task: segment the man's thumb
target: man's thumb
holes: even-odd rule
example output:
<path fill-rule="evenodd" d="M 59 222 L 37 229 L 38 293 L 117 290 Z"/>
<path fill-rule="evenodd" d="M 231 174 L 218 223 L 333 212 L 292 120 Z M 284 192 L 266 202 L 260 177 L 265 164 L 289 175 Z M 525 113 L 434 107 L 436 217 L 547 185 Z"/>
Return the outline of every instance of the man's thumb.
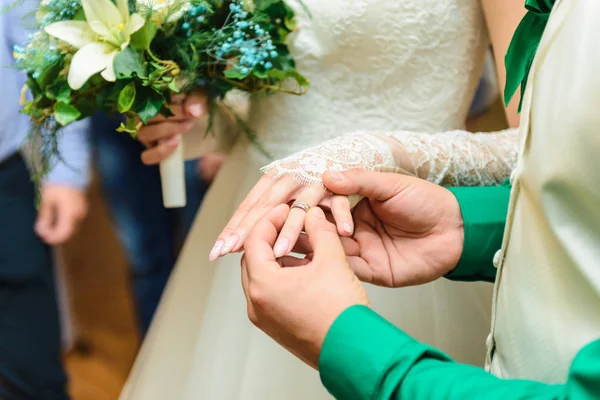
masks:
<path fill-rule="evenodd" d="M 386 201 L 398 193 L 402 188 L 406 186 L 410 177 L 404 176 L 399 174 L 368 171 L 361 169 L 354 169 L 345 171 L 327 171 L 323 176 L 323 182 L 326 188 L 335 194 L 348 196 L 353 195 L 359 195 L 373 200 L 382 201 Z"/>
<path fill-rule="evenodd" d="M 338 234 L 336 227 L 326 219 L 325 215 L 322 209 L 318 207 L 314 207 L 310 209 L 305 220 L 305 227 L 308 238 L 314 254 L 314 259 L 332 260 L 341 259 L 345 259 L 345 252 Z"/>

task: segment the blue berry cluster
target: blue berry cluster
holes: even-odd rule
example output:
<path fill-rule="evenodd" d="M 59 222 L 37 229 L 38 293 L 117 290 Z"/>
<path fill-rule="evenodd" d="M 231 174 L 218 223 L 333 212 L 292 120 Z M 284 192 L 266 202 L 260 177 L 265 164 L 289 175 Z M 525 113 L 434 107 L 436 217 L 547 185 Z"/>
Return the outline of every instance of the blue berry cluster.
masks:
<path fill-rule="evenodd" d="M 252 69 L 257 68 L 264 70 L 269 70 L 273 68 L 273 59 L 277 58 L 279 55 L 269 33 L 262 28 L 260 24 L 248 19 L 249 14 L 243 9 L 244 1 L 230 4 L 230 17 L 232 22 L 223 28 L 220 36 L 221 40 L 215 52 L 217 58 L 224 60 L 237 60 L 232 67 L 243 75 L 249 74 Z"/>
<path fill-rule="evenodd" d="M 43 3 L 39 9 L 44 13 L 39 22 L 42 27 L 45 27 L 55 22 L 68 20 L 72 20 L 81 7 L 80 0 L 48 0 Z"/>
<path fill-rule="evenodd" d="M 205 4 L 200 4 L 191 8 L 184 14 L 183 21 L 184 21 L 181 26 L 181 29 L 185 32 L 186 36 L 190 37 L 194 31 L 194 27 L 199 24 L 203 24 L 206 20 L 207 8 Z"/>
<path fill-rule="evenodd" d="M 48 37 L 38 32 L 34 35 L 30 34 L 28 37 L 28 41 L 24 46 L 13 45 L 13 56 L 19 68 L 25 70 L 35 78 L 40 77 L 40 71 L 48 70 L 48 66 L 60 61 L 62 57 L 61 53 L 58 51 L 54 45 L 48 43 Z"/>

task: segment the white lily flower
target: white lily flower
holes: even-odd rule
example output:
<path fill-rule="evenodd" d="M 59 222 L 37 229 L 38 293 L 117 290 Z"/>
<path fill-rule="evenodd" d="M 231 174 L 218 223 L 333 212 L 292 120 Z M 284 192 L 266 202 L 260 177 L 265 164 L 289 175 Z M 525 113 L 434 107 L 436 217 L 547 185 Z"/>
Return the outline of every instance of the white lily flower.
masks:
<path fill-rule="evenodd" d="M 101 72 L 102 77 L 106 80 L 112 82 L 116 80 L 114 68 L 114 59 L 121 51 L 128 47 L 132 34 L 142 28 L 145 23 L 144 18 L 136 13 L 129 15 L 128 0 L 117 0 L 116 5 L 109 0 L 81 0 L 86 19 L 86 21 L 63 21 L 54 23 L 46 27 L 45 31 L 50 35 L 67 43 L 78 49 L 73 57 L 69 71 L 68 78 L 69 86 L 74 90 L 78 90 L 95 74 Z"/>
<path fill-rule="evenodd" d="M 191 8 L 190 0 L 137 0 L 138 8 L 149 9 L 153 10 L 153 20 L 158 23 L 162 23 L 169 13 L 169 10 L 176 5 L 179 7 L 177 11 L 169 15 L 166 22 L 173 22 L 179 19 L 187 11 Z"/>

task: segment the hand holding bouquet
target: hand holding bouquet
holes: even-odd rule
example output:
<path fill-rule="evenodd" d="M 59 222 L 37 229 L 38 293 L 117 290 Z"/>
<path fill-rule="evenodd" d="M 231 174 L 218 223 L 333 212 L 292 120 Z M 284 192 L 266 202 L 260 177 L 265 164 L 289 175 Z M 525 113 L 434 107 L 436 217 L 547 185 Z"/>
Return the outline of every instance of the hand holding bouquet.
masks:
<path fill-rule="evenodd" d="M 294 29 L 295 12 L 282 0 L 44 0 L 35 14 L 40 29 L 30 36 L 30 41 L 22 47 L 15 47 L 16 66 L 27 73 L 28 79 L 23 95 L 24 112 L 35 122 L 32 133 L 42 139 L 43 175 L 53 160 L 58 158 L 56 141 L 62 127 L 100 111 L 110 115 L 118 113 L 125 118 L 118 130 L 135 136 L 139 128 L 157 115 L 172 116 L 169 106 L 173 93 L 186 93 L 201 87 L 212 105 L 234 88 L 250 93 L 286 92 L 303 95 L 309 83 L 296 69 L 285 40 Z M 172 168 L 163 168 L 163 185 L 170 186 L 173 198 L 164 200 L 167 206 L 182 206 L 185 202 L 181 150 L 179 156 L 166 161 Z M 241 126 L 252 137 L 251 133 L 240 119 Z M 211 107 L 210 129 L 215 107 Z M 27 100 L 27 90 L 32 96 Z"/>

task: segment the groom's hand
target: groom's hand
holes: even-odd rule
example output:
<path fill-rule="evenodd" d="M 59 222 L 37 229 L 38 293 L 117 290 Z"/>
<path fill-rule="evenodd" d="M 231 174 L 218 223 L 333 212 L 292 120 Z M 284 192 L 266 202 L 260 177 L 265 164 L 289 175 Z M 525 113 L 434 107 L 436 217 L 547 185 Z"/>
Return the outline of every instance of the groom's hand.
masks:
<path fill-rule="evenodd" d="M 365 171 L 357 169 L 338 173 L 329 172 L 324 175 L 324 185 L 335 194 L 348 195 L 358 194 L 365 197 L 354 210 L 355 232 L 353 238 L 343 238 L 350 265 L 360 279 L 380 286 L 399 287 L 426 283 L 440 278 L 456 267 L 462 252 L 464 241 L 464 230 L 462 216 L 458 202 L 451 192 L 439 186 L 423 180 L 398 174 Z"/>
<path fill-rule="evenodd" d="M 320 351 L 327 332 L 337 317 L 348 307 L 358 304 L 368 305 L 369 301 L 365 290 L 348 265 L 344 251 L 335 227 L 327 221 L 322 210 L 317 207 L 311 209 L 306 218 L 305 227 L 308 239 L 314 250 L 312 260 L 299 259 L 288 257 L 276 259 L 273 249 L 277 237 L 285 222 L 289 212 L 288 205 L 280 205 L 259 222 L 244 245 L 245 254 L 241 261 L 242 271 L 242 282 L 248 305 L 248 314 L 252 322 L 289 351 L 311 366 L 317 368 Z"/>
<path fill-rule="evenodd" d="M 139 130 L 137 137 L 148 149 L 142 153 L 142 161 L 147 165 L 151 165 L 158 164 L 172 154 L 178 146 L 181 140 L 181 135 L 190 131 L 193 127 L 197 119 L 205 115 L 207 111 L 207 99 L 203 92 L 198 90 L 186 96 L 182 95 L 178 95 L 173 97 L 170 107 L 175 115 L 168 118 L 160 115 L 152 119 Z"/>

